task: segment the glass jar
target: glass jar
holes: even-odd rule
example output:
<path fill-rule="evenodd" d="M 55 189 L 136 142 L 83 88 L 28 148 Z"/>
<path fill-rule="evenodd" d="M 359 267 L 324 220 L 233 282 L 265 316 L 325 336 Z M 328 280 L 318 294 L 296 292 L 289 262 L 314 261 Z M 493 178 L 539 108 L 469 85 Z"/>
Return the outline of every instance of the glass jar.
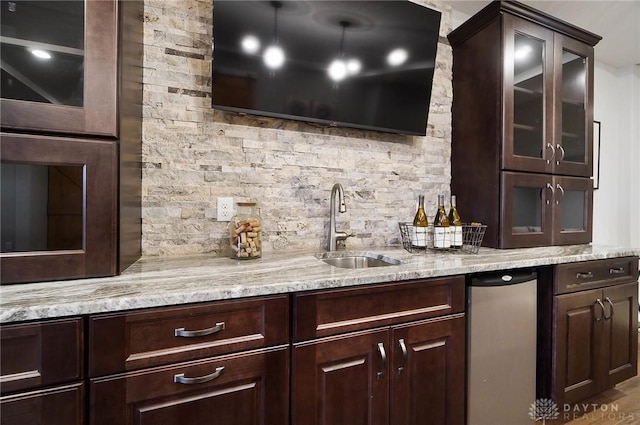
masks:
<path fill-rule="evenodd" d="M 233 216 L 229 224 L 229 228 L 231 252 L 231 258 L 246 260 L 260 258 L 262 251 L 262 243 L 261 220 L 255 202 L 237 202 L 237 214 Z"/>

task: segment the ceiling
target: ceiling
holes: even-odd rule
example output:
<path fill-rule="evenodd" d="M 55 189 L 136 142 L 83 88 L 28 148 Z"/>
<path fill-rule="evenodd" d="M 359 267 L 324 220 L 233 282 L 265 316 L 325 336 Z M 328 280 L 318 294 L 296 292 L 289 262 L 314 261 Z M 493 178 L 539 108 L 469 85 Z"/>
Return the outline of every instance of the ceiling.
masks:
<path fill-rule="evenodd" d="M 572 0 L 550 1 L 526 0 L 521 2 L 555 17 L 604 37 L 595 47 L 595 60 L 614 67 L 623 67 L 637 64 L 640 65 L 640 0 Z M 485 0 L 444 0 L 440 2 L 450 5 L 454 10 L 454 27 L 466 19 L 455 11 L 471 17 L 490 2 Z"/>

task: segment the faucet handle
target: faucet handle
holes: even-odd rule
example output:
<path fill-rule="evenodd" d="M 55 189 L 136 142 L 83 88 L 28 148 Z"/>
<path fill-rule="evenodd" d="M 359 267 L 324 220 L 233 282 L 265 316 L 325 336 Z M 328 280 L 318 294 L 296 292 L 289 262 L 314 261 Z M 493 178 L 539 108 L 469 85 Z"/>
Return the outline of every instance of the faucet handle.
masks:
<path fill-rule="evenodd" d="M 346 240 L 348 237 L 355 236 L 347 233 L 343 231 L 340 232 L 336 231 L 335 234 L 335 239 L 338 240 Z"/>
<path fill-rule="evenodd" d="M 356 235 L 355 234 L 351 234 L 344 232 L 337 232 L 336 235 L 336 248 L 343 249 L 341 248 L 346 248 L 346 239 L 350 237 L 355 237 Z"/>

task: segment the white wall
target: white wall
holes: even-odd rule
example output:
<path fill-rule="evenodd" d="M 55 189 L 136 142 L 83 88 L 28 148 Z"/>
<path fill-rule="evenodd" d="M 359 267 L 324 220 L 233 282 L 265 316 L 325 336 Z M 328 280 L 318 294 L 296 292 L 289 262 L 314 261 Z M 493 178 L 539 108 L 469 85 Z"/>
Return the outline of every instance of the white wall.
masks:
<path fill-rule="evenodd" d="M 600 181 L 599 189 L 594 191 L 594 210 L 593 243 L 600 244 L 640 247 L 640 87 L 640 65 L 619 68 L 615 68 L 596 62 L 594 77 L 594 119 L 601 122 Z"/>

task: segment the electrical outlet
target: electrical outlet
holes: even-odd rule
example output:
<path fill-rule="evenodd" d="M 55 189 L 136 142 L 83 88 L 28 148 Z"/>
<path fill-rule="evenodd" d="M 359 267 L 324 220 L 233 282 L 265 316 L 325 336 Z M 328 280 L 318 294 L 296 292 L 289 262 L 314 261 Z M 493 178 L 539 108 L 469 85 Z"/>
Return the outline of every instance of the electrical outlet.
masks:
<path fill-rule="evenodd" d="M 217 221 L 230 221 L 233 216 L 233 197 L 217 197 Z"/>

